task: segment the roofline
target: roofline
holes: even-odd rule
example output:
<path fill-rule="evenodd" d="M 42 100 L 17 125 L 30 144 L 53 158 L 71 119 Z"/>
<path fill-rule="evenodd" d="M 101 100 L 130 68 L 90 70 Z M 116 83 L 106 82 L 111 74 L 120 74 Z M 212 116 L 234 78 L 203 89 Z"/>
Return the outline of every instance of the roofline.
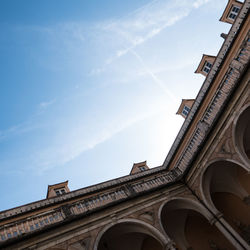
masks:
<path fill-rule="evenodd" d="M 47 200 L 48 196 L 49 192 L 51 187 L 56 186 L 62 184 L 68 184 L 68 180 L 63 182 L 62 182 L 51 185 L 48 185 L 46 198 Z"/>
<path fill-rule="evenodd" d="M 144 160 L 146 161 L 135 163 L 134 162 L 129 175 L 131 175 L 133 170 L 136 166 L 145 166 L 146 165 L 149 169 L 147 170 L 151 169 L 147 166 L 147 160 Z"/>
<path fill-rule="evenodd" d="M 194 73 L 198 73 L 198 70 L 204 57 L 210 57 L 216 59 L 216 56 L 205 54 L 203 54 L 201 59 L 199 63 L 197 68 Z"/>
<path fill-rule="evenodd" d="M 62 182 L 50 185 L 48 185 L 48 188 L 54 186 L 61 184 L 66 184 L 67 183 L 68 185 L 68 180 L 63 182 Z"/>
<path fill-rule="evenodd" d="M 244 4 L 244 3 L 237 0 L 228 0 L 228 2 L 223 12 L 221 17 L 220 17 L 219 21 L 222 21 L 223 23 L 223 17 L 225 13 L 227 8 L 228 8 L 230 2 L 233 1 L 234 1 L 242 5 Z"/>
<path fill-rule="evenodd" d="M 184 101 L 193 101 L 194 103 L 195 99 L 182 99 L 181 104 L 180 104 L 178 109 L 176 113 L 177 114 L 181 113 L 181 107 Z M 193 104 L 192 103 L 192 105 L 193 105 Z M 192 106 L 191 105 L 191 107 L 192 107 Z"/>
<path fill-rule="evenodd" d="M 188 116 L 184 121 L 182 126 L 177 135 L 162 165 L 167 169 L 169 169 L 172 160 L 180 146 L 181 143 L 189 128 L 190 127 L 194 117 L 197 115 L 198 111 L 202 104 L 207 94 L 219 71 L 219 67 L 223 64 L 231 48 L 234 43 L 236 33 L 235 33 L 231 42 L 230 41 L 230 36 L 229 34 L 234 32 L 234 30 L 240 21 L 239 17 L 244 14 L 244 20 L 240 24 L 238 31 L 240 30 L 248 16 L 249 10 L 245 13 L 243 13 L 243 6 L 248 3 L 246 0 L 243 4 L 239 14 L 238 14 L 236 19 L 229 30 L 227 38 L 224 41 L 216 57 L 211 69 L 205 79 L 196 97 Z M 223 59 L 219 59 L 221 56 Z M 226 51 L 226 53 L 223 52 Z M 202 54 L 205 55 L 207 54 Z"/>
<path fill-rule="evenodd" d="M 40 209 L 46 207 L 58 204 L 64 202 L 65 200 L 69 200 L 88 195 L 94 192 L 98 192 L 106 190 L 112 187 L 132 181 L 136 181 L 145 177 L 148 177 L 156 173 L 159 173 L 166 170 L 163 166 L 158 166 L 142 172 L 136 173 L 132 175 L 127 175 L 106 181 L 95 184 L 82 188 L 74 190 L 62 195 L 53 197 L 47 199 L 43 199 L 28 203 L 8 209 L 0 211 L 0 221 L 11 218 L 12 217 L 17 216 L 21 214 L 28 213 L 32 210 Z M 12 211 L 14 213 L 10 215 L 4 214 Z M 45 203 L 37 207 L 37 204 L 42 202 Z M 14 211 L 15 210 L 23 210 L 21 211 Z"/>
<path fill-rule="evenodd" d="M 187 118 L 184 122 L 176 137 L 174 142 L 171 147 L 162 165 L 148 170 L 131 175 L 128 175 L 103 182 L 86 187 L 75 190 L 60 196 L 40 200 L 23 205 L 1 211 L 0 214 L 0 221 L 34 210 L 64 202 L 66 200 L 70 200 L 75 198 L 84 196 L 91 193 L 104 190 L 131 181 L 140 179 L 162 171 L 165 171 L 169 169 L 170 164 L 187 132 L 192 123 L 192 119 L 196 116 L 198 111 L 204 100 L 214 80 L 218 73 L 215 68 L 217 68 L 223 63 L 229 52 L 231 47 L 235 40 L 235 35 L 231 42 L 229 34 L 220 49 L 214 63 L 203 84 L 194 102 Z M 30 209 L 20 212 L 15 211 L 15 213 L 11 215 L 5 216 L 4 214 L 9 211 L 14 210 L 20 209 L 25 207 Z M 236 25 L 243 8 L 241 10 L 230 30 L 228 34 L 234 31 L 233 30 Z M 218 58 L 220 54 L 224 52 L 225 46 L 228 46 L 227 52 L 225 54 L 221 62 Z M 45 203 L 38 207 L 35 205 L 41 202 Z M 239 31 L 242 26 L 244 22 L 240 23 Z M 244 14 L 246 17 L 249 11 Z M 227 43 L 229 43 L 229 47 Z"/>

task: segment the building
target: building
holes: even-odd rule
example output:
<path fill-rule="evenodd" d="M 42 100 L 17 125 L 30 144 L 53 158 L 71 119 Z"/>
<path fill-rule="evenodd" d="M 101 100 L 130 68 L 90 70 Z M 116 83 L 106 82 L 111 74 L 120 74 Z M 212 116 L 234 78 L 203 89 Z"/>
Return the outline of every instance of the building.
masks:
<path fill-rule="evenodd" d="M 250 249 L 250 85 L 249 61 L 250 57 L 250 39 L 249 35 L 250 21 L 249 11 L 250 1 L 241 2 L 234 0 L 229 0 L 221 19 L 232 24 L 228 35 L 223 34 L 224 42 L 217 56 L 204 55 L 196 71 L 204 75 L 205 80 L 196 98 L 188 108 L 184 122 L 162 166 L 150 169 L 145 162 L 134 164 L 130 175 L 74 191 L 69 190 L 67 181 L 49 186 L 46 199 L 0 212 L 0 248 L 4 249 L 99 250 L 156 250 L 179 249 Z M 182 106 L 182 111 L 186 102 Z"/>

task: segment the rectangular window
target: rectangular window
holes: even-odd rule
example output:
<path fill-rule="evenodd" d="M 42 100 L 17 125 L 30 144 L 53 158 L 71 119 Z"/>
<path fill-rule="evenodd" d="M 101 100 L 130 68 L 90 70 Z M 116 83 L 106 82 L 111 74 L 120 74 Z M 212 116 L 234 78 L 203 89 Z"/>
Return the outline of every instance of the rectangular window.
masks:
<path fill-rule="evenodd" d="M 57 196 L 61 195 L 66 193 L 66 190 L 63 188 L 59 188 L 61 189 L 55 189 L 55 192 Z"/>
<path fill-rule="evenodd" d="M 143 167 L 139 167 L 140 172 L 141 171 L 145 171 L 146 170 L 145 167 L 141 166 Z"/>
<path fill-rule="evenodd" d="M 184 106 L 184 110 L 188 112 L 190 111 L 190 108 L 188 106 Z"/>
<path fill-rule="evenodd" d="M 240 9 L 238 6 L 233 6 L 230 11 L 230 12 L 228 16 L 229 19 L 234 20 L 235 20 L 236 17 Z"/>
<path fill-rule="evenodd" d="M 203 73 L 204 71 L 207 75 L 208 74 L 212 66 L 212 64 L 206 61 L 203 67 Z"/>
<path fill-rule="evenodd" d="M 190 108 L 189 107 L 185 105 L 182 111 L 182 114 L 186 117 L 188 114 L 190 110 Z"/>
<path fill-rule="evenodd" d="M 188 114 L 188 112 L 184 110 L 183 109 L 182 114 L 186 117 Z"/>

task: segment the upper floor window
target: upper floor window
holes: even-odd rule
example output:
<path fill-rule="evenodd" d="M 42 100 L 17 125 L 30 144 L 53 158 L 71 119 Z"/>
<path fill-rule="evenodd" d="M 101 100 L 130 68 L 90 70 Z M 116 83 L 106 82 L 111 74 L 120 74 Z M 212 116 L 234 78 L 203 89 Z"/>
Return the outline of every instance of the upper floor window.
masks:
<path fill-rule="evenodd" d="M 189 107 L 185 105 L 182 111 L 182 114 L 186 117 L 188 114 L 190 110 L 190 108 Z"/>
<path fill-rule="evenodd" d="M 235 20 L 236 17 L 240 9 L 240 7 L 236 6 L 232 6 L 232 7 L 228 16 L 229 19 Z"/>
<path fill-rule="evenodd" d="M 55 192 L 57 196 L 61 195 L 66 193 L 66 190 L 63 188 L 59 188 L 61 189 L 55 189 Z"/>
<path fill-rule="evenodd" d="M 204 65 L 202 71 L 203 69 L 203 73 L 204 71 L 207 75 L 208 74 L 212 66 L 212 64 L 206 61 Z"/>
<path fill-rule="evenodd" d="M 140 167 L 139 168 L 140 171 L 145 171 L 147 169 L 143 166 L 142 166 Z"/>

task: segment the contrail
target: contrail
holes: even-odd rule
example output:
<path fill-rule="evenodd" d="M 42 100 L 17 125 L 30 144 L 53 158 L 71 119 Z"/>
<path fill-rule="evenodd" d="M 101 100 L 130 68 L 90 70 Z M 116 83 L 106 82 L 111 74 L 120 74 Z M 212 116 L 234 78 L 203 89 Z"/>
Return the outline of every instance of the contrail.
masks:
<path fill-rule="evenodd" d="M 158 86 L 159 87 L 163 90 L 172 101 L 176 102 L 180 101 L 179 100 L 172 92 L 168 90 L 164 83 L 151 71 L 145 63 L 141 56 L 138 55 L 133 49 L 129 49 L 129 50 L 138 60 L 144 68 L 149 75 L 151 76 L 154 81 Z"/>

